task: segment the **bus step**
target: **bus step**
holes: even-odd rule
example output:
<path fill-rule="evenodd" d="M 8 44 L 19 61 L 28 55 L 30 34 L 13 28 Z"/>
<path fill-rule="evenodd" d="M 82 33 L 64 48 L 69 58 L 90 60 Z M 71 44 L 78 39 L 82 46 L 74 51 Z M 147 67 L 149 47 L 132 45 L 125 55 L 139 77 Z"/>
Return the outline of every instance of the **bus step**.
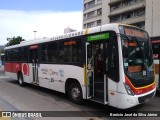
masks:
<path fill-rule="evenodd" d="M 95 91 L 100 93 L 104 93 L 104 91 L 97 89 L 95 89 Z"/>
<path fill-rule="evenodd" d="M 101 104 L 104 104 L 104 99 L 102 98 L 94 97 L 89 100 L 96 102 L 97 102 Z"/>
<path fill-rule="evenodd" d="M 100 98 L 104 98 L 104 91 L 95 89 L 94 92 L 94 96 Z"/>

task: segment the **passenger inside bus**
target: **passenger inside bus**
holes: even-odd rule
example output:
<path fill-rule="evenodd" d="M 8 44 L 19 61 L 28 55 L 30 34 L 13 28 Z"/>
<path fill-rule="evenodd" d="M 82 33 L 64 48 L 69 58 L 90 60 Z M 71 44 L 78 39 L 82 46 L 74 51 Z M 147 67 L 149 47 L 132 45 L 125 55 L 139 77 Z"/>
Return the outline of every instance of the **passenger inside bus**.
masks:
<path fill-rule="evenodd" d="M 96 50 L 95 61 L 95 65 L 96 69 L 95 70 L 97 77 L 103 77 L 103 62 L 104 64 L 103 59 L 103 43 L 98 43 L 100 44 L 96 44 Z"/>

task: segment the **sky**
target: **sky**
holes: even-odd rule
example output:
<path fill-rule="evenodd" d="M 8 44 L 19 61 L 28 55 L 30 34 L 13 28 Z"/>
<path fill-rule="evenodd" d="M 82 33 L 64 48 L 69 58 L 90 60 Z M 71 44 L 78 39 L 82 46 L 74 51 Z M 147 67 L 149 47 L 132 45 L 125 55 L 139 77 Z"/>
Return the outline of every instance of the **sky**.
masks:
<path fill-rule="evenodd" d="M 24 39 L 27 40 L 33 40 L 35 36 L 35 33 L 32 31 L 37 31 L 36 33 L 36 38 L 51 37 L 58 35 L 62 35 L 64 33 L 64 29 L 68 27 L 69 27 L 76 30 L 82 30 L 82 18 L 83 0 L 0 0 L 0 45 L 5 45 L 8 41 L 5 39 L 20 36 Z"/>

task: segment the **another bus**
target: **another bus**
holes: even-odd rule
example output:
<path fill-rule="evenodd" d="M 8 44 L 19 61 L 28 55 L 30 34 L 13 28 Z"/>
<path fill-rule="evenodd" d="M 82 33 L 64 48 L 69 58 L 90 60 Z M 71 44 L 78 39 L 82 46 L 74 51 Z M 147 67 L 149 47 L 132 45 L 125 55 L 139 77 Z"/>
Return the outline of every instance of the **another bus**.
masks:
<path fill-rule="evenodd" d="M 3 71 L 4 71 L 4 53 L 1 53 L 0 56 L 0 70 Z"/>
<path fill-rule="evenodd" d="M 60 36 L 39 40 L 23 42 L 19 44 L 5 48 L 5 73 L 12 78 L 17 79 L 22 87 L 26 83 L 32 84 L 47 88 L 67 94 L 72 102 L 79 104 L 81 104 L 85 98 L 105 105 L 109 105 L 117 108 L 126 109 L 148 101 L 154 97 L 156 89 L 155 85 L 153 57 L 151 42 L 147 32 L 139 28 L 133 26 L 118 24 L 108 24 L 84 30 L 83 31 L 70 33 Z"/>
<path fill-rule="evenodd" d="M 153 37 L 151 38 L 153 50 L 153 54 L 155 67 L 155 78 L 157 90 L 160 90 L 160 76 L 159 78 L 160 72 L 160 37 Z"/>

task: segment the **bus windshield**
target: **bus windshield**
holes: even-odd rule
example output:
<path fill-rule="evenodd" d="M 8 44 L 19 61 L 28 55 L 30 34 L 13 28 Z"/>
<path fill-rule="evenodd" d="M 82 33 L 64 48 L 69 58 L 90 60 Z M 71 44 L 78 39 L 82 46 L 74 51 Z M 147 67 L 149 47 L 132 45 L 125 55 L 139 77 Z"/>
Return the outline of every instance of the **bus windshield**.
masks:
<path fill-rule="evenodd" d="M 154 67 L 152 53 L 152 49 L 150 40 L 148 36 L 147 32 L 144 31 L 140 29 L 132 27 L 123 27 L 125 26 L 119 28 L 122 29 L 119 31 L 123 31 L 121 35 L 122 46 L 122 50 L 124 66 L 124 71 L 127 76 L 133 81 L 142 79 L 144 80 L 150 76 L 153 76 L 154 74 Z"/>

